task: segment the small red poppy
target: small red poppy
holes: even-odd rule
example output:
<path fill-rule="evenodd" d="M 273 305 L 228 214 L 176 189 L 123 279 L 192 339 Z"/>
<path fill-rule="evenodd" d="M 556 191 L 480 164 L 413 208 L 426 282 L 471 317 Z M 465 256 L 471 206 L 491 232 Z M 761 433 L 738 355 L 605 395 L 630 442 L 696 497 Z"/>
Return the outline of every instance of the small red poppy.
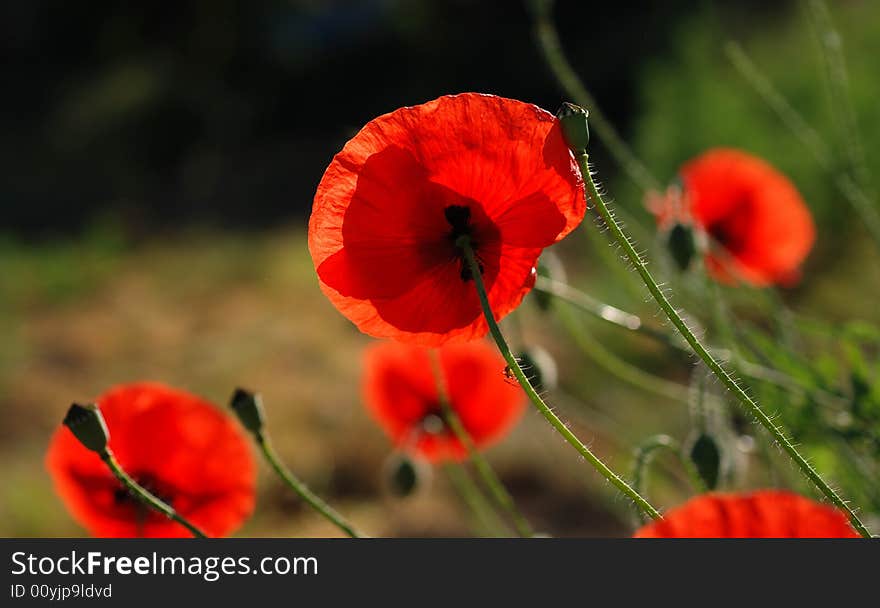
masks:
<path fill-rule="evenodd" d="M 674 222 L 693 223 L 710 238 L 710 248 L 705 260 L 708 270 L 717 280 L 728 283 L 739 281 L 759 286 L 794 284 L 799 278 L 799 268 L 815 242 L 815 227 L 810 213 L 801 196 L 789 179 L 763 160 L 739 150 L 723 148 L 708 151 L 681 167 L 682 190 L 670 189 L 665 198 L 658 197 L 651 203 L 661 228 L 669 228 Z"/>
<path fill-rule="evenodd" d="M 335 156 L 318 187 L 309 224 L 309 247 L 323 292 L 340 311 L 366 334 L 427 346 L 471 340 L 487 333 L 473 279 L 455 240 L 469 234 L 484 277 L 492 310 L 499 319 L 515 308 L 534 284 L 534 267 L 541 250 L 563 238 L 582 221 L 586 209 L 582 178 L 555 116 L 533 105 L 490 95 L 467 93 L 442 97 L 424 104 L 402 108 L 372 120 Z"/>
<path fill-rule="evenodd" d="M 859 537 L 843 512 L 833 507 L 821 504 L 787 491 L 763 490 L 748 494 L 722 494 L 714 493 L 695 497 L 679 507 L 672 509 L 660 520 L 647 525 L 636 532 L 635 537 L 686 538 L 840 538 Z"/>
<path fill-rule="evenodd" d="M 208 402 L 184 392 L 155 383 L 137 383 L 114 387 L 96 400 L 110 432 L 109 445 L 123 468 L 144 487 L 176 509 L 179 513 L 210 536 L 222 536 L 233 532 L 253 510 L 255 501 L 255 466 L 245 437 L 233 421 Z M 128 494 L 97 454 L 83 447 L 66 426 L 54 433 L 45 461 L 58 493 L 75 519 L 97 537 L 183 537 L 192 535 L 183 526 L 146 507 Z"/>
<path fill-rule="evenodd" d="M 382 342 L 366 350 L 363 384 L 364 399 L 369 410 L 397 447 L 419 455 L 431 461 L 460 460 L 466 457 L 465 448 L 443 421 L 437 381 L 428 349 L 392 342 Z M 438 349 L 439 365 L 450 404 L 477 447 L 482 448 L 499 439 L 512 427 L 523 411 L 524 401 L 521 389 L 506 382 L 504 374 L 505 362 L 490 345 L 481 341 L 449 345 Z"/>

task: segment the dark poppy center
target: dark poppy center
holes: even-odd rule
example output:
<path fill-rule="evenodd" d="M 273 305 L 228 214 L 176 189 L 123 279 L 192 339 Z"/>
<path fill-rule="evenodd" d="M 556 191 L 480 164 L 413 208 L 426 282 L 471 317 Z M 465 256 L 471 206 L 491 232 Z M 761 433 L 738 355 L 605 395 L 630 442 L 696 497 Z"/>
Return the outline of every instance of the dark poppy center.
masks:
<path fill-rule="evenodd" d="M 750 231 L 751 214 L 748 201 L 735 205 L 733 211 L 708 226 L 706 230 L 713 239 L 732 254 L 738 254 L 746 248 Z"/>
<path fill-rule="evenodd" d="M 173 492 L 155 476 L 149 473 L 131 474 L 136 482 L 152 494 L 167 504 L 171 505 L 173 498 Z M 114 501 L 118 504 L 134 504 L 141 505 L 140 500 L 134 496 L 124 487 L 120 486 L 114 493 Z"/>
<path fill-rule="evenodd" d="M 473 239 L 474 235 L 473 227 L 471 223 L 471 211 L 470 207 L 461 205 L 449 205 L 444 210 L 445 218 L 452 228 L 449 237 L 453 244 L 456 244 L 461 235 L 471 237 L 471 246 L 474 251 L 478 264 L 480 272 L 484 273 L 484 267 L 477 252 L 477 242 Z M 467 260 L 462 252 L 458 250 L 457 255 L 460 267 L 460 278 L 465 282 L 473 280 L 473 274 Z"/>

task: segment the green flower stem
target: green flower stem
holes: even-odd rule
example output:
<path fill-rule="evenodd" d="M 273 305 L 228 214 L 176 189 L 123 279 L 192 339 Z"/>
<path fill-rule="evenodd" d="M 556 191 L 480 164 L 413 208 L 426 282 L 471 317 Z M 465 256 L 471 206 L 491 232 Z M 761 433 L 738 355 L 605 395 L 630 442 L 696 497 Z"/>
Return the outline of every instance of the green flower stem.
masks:
<path fill-rule="evenodd" d="M 126 473 L 108 448 L 99 454 L 101 458 L 107 465 L 113 474 L 131 494 L 147 506 L 163 514 L 172 520 L 184 526 L 197 538 L 207 538 L 206 534 L 186 519 L 177 513 L 175 509 L 145 489 Z"/>
<path fill-rule="evenodd" d="M 273 469 L 299 497 L 312 507 L 316 511 L 349 536 L 353 538 L 363 538 L 362 534 L 355 529 L 346 519 L 315 494 L 300 480 L 282 464 L 268 437 L 262 433 L 255 433 L 255 439 L 264 457 Z"/>
<path fill-rule="evenodd" d="M 448 464 L 444 466 L 444 471 L 458 494 L 469 510 L 473 513 L 480 531 L 495 537 L 503 537 L 509 535 L 509 530 L 502 527 L 497 515 L 489 505 L 477 486 L 469 476 L 463 467 L 457 464 Z"/>
<path fill-rule="evenodd" d="M 642 259 L 609 210 L 599 192 L 588 167 L 588 154 L 584 151 L 577 151 L 576 155 L 589 195 L 613 236 L 642 279 L 652 296 L 670 321 L 697 355 L 721 382 L 730 391 L 749 413 L 753 415 L 771 435 L 782 449 L 789 454 L 806 477 L 836 506 L 846 513 L 855 529 L 864 537 L 870 538 L 870 534 L 854 511 L 805 459 L 788 439 L 781 428 L 775 424 L 759 406 L 738 384 L 733 378 L 707 350 L 671 304 L 653 277 Z"/>
<path fill-rule="evenodd" d="M 538 276 L 534 288 L 553 296 L 593 316 L 619 328 L 638 333 L 682 352 L 692 353 L 690 346 L 677 335 L 670 334 L 643 323 L 640 317 L 594 299 L 587 294 L 563 282 L 546 277 Z M 835 408 L 848 408 L 850 403 L 847 399 L 825 390 L 813 388 L 799 380 L 775 369 L 751 362 L 732 352 L 720 349 L 710 348 L 710 352 L 716 357 L 729 362 L 742 375 L 770 384 L 799 395 L 805 395 L 826 407 Z"/>
<path fill-rule="evenodd" d="M 625 495 L 635 502 L 638 507 L 654 519 L 660 519 L 661 515 L 652 505 L 630 487 L 625 480 L 615 473 L 596 456 L 572 432 L 543 401 L 525 375 L 509 348 L 504 337 L 499 328 L 490 305 L 480 269 L 468 236 L 464 235 L 458 238 L 456 244 L 462 251 L 471 271 L 483 312 L 491 334 L 508 366 L 532 403 L 544 417 L 562 436 L 572 446 L 607 480 Z"/>
<path fill-rule="evenodd" d="M 478 474 L 485 484 L 493 500 L 510 518 L 518 534 L 522 537 L 529 538 L 535 535 L 528 521 L 517 508 L 513 498 L 484 456 L 477 449 L 472 439 L 451 405 L 446 384 L 443 377 L 438 355 L 435 349 L 430 354 L 435 379 L 438 389 L 438 394 L 445 421 L 456 437 L 463 445 Z"/>
<path fill-rule="evenodd" d="M 708 490 L 693 462 L 682 454 L 680 443 L 669 435 L 661 434 L 650 437 L 637 447 L 633 475 L 633 487 L 641 493 L 645 493 L 645 474 L 655 454 L 662 450 L 666 450 L 673 454 L 679 461 L 694 489 L 699 493 L 704 493 Z"/>
<path fill-rule="evenodd" d="M 689 391 L 686 386 L 651 374 L 629 363 L 607 349 L 598 341 L 593 339 L 583 327 L 574 319 L 571 311 L 564 307 L 555 307 L 558 317 L 565 329 L 573 338 L 582 351 L 598 365 L 625 382 L 651 393 L 676 401 L 688 401 Z"/>
<path fill-rule="evenodd" d="M 563 90 L 578 104 L 590 109 L 590 122 L 613 158 L 635 184 L 644 191 L 661 189 L 659 182 L 636 156 L 601 110 L 593 97 L 568 60 L 563 50 L 557 29 L 551 15 L 552 3 L 545 0 L 533 0 L 533 11 L 535 22 L 535 33 L 542 56 Z"/>

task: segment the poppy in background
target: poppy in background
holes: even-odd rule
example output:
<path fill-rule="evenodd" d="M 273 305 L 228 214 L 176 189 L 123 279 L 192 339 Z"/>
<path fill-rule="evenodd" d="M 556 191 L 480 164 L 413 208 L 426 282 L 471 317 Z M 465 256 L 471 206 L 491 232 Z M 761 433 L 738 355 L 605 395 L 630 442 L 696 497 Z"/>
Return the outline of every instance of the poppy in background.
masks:
<path fill-rule="evenodd" d="M 789 179 L 763 160 L 739 150 L 723 148 L 708 151 L 685 164 L 680 170 L 681 188 L 670 188 L 665 197 L 656 196 L 648 204 L 656 216 L 661 229 L 670 229 L 677 223 L 696 226 L 708 239 L 706 266 L 713 277 L 724 283 L 744 282 L 757 286 L 794 284 L 800 278 L 799 268 L 815 242 L 815 228 L 812 217 L 800 194 Z"/>
<path fill-rule="evenodd" d="M 763 490 L 748 494 L 710 494 L 698 496 L 664 514 L 663 519 L 647 525 L 636 532 L 635 537 L 680 538 L 854 538 L 859 536 L 848 522 L 846 515 L 841 511 L 831 506 L 821 504 L 787 491 Z"/>
<path fill-rule="evenodd" d="M 466 449 L 444 422 L 436 377 L 429 350 L 420 347 L 392 342 L 382 342 L 366 350 L 363 389 L 366 406 L 397 447 L 433 462 L 465 459 Z M 520 388 L 507 382 L 504 374 L 505 362 L 490 345 L 481 340 L 464 344 L 450 345 L 438 349 L 439 363 L 450 404 L 477 448 L 483 448 L 505 435 L 519 418 L 524 408 L 524 394 Z"/>
<path fill-rule="evenodd" d="M 96 400 L 109 430 L 109 446 L 125 471 L 149 491 L 176 509 L 178 513 L 211 536 L 224 536 L 237 529 L 253 510 L 255 502 L 255 467 L 247 441 L 232 419 L 201 398 L 156 383 L 136 383 L 112 388 Z M 57 430 L 50 443 L 46 463 L 58 493 L 75 519 L 97 537 L 189 537 L 192 533 L 163 515 L 145 506 L 127 492 L 96 453 L 85 448 L 65 426 Z"/>
<path fill-rule="evenodd" d="M 339 310 L 366 334 L 427 346 L 472 340 L 488 332 L 470 271 L 455 240 L 462 235 L 469 236 L 484 277 L 490 304 L 498 320 L 514 309 L 534 284 L 536 261 L 542 250 L 563 238 L 582 221 L 586 208 L 581 173 L 563 137 L 557 118 L 534 105 L 490 95 L 468 93 L 442 97 L 424 104 L 400 109 L 372 120 L 333 158 L 318 187 L 309 224 L 309 247 L 323 292 Z"/>

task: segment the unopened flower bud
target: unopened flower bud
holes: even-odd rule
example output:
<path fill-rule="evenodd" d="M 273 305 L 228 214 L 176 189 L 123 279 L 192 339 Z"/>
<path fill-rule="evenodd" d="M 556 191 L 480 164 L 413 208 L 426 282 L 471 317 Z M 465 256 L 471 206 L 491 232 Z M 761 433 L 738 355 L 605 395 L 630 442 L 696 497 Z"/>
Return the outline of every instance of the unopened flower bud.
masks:
<path fill-rule="evenodd" d="M 242 425 L 250 432 L 256 434 L 261 433 L 264 425 L 264 419 L 262 403 L 260 396 L 240 388 L 236 388 L 230 402 L 230 406 L 234 411 Z"/>
<path fill-rule="evenodd" d="M 564 137 L 568 145 L 576 154 L 585 152 L 589 142 L 588 111 L 581 107 L 568 102 L 564 102 L 558 111 L 556 115 L 560 122 Z"/>
<path fill-rule="evenodd" d="M 389 490 L 393 495 L 401 498 L 410 496 L 417 491 L 430 479 L 431 471 L 423 462 L 415 460 L 404 454 L 395 454 L 390 457 L 385 466 L 386 483 Z"/>
<path fill-rule="evenodd" d="M 712 436 L 701 432 L 691 444 L 688 455 L 694 464 L 698 473 L 708 489 L 713 490 L 717 488 L 721 473 L 721 467 L 722 463 L 721 452 L 717 442 Z"/>
<path fill-rule="evenodd" d="M 84 447 L 99 454 L 105 452 L 109 438 L 109 431 L 98 407 L 94 404 L 82 405 L 74 403 L 70 407 L 62 423 L 68 428 Z"/>
<path fill-rule="evenodd" d="M 667 238 L 667 247 L 671 256 L 680 270 L 684 271 L 688 269 L 697 251 L 697 247 L 694 230 L 691 226 L 680 223 L 676 223 L 669 232 Z"/>

